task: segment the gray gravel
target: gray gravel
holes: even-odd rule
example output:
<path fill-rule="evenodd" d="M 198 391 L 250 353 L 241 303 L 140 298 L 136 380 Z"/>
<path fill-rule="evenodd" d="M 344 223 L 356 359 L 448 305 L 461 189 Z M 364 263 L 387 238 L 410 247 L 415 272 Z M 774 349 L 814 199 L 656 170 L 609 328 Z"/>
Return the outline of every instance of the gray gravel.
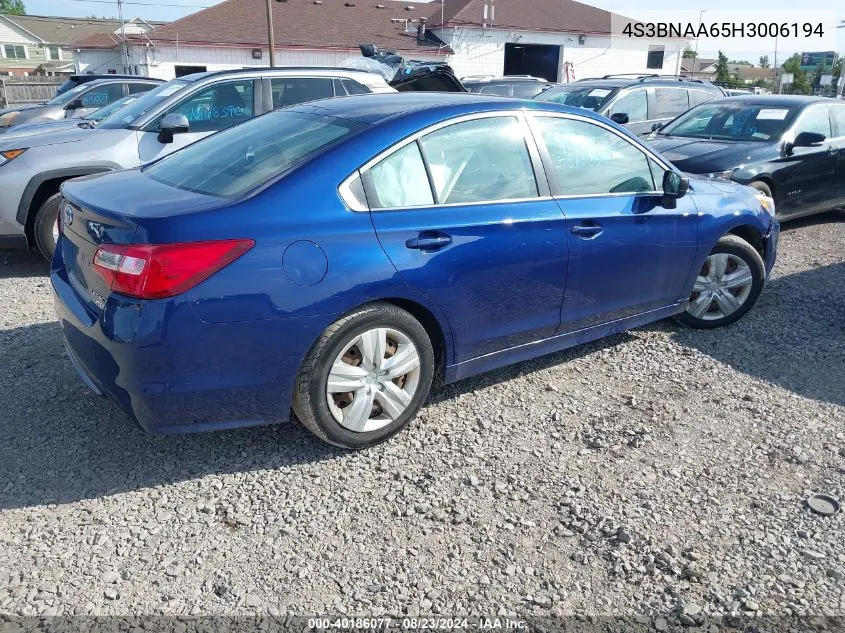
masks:
<path fill-rule="evenodd" d="M 709 332 L 687 331 L 662 323 L 449 386 L 432 398 L 413 427 L 385 446 L 354 455 L 319 443 L 296 424 L 180 437 L 148 437 L 112 405 L 88 393 L 66 359 L 53 315 L 46 268 L 34 255 L 0 254 L 0 614 L 462 614 L 638 614 L 654 618 L 657 630 L 725 614 L 845 614 L 845 518 L 814 516 L 803 501 L 819 491 L 845 499 L 845 213 L 833 213 L 786 226 L 773 279 L 753 312 L 732 328 Z"/>

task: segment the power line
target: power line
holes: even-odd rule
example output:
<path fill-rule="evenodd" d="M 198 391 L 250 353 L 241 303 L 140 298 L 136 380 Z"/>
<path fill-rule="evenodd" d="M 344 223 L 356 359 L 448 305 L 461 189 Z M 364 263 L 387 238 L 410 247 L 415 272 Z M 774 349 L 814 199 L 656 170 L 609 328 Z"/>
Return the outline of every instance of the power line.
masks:
<path fill-rule="evenodd" d="M 209 8 L 214 5 L 190 5 L 171 3 L 158 3 L 148 2 L 126 1 L 122 4 L 130 5 L 154 7 L 167 7 L 190 8 L 200 9 Z M 87 3 L 108 4 L 113 5 L 115 4 L 114 0 L 69 0 L 75 2 Z"/>

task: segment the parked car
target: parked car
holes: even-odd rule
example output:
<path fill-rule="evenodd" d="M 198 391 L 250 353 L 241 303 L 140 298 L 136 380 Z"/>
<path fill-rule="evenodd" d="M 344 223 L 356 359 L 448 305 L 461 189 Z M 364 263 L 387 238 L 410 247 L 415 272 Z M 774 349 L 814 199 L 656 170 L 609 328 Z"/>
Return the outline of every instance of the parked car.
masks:
<path fill-rule="evenodd" d="M 714 180 L 733 181 L 752 186 L 775 199 L 779 219 L 788 219 L 820 212 L 845 205 L 845 105 L 824 97 L 769 95 L 750 95 L 719 100 L 698 106 L 657 131 L 648 138 L 648 143 L 683 171 L 703 175 Z"/>
<path fill-rule="evenodd" d="M 724 88 L 725 96 L 746 96 L 755 93 L 750 90 L 738 89 Z"/>
<path fill-rule="evenodd" d="M 778 229 L 770 199 L 753 189 L 729 182 L 690 180 L 622 128 L 586 110 L 547 103 L 492 97 L 427 93 L 337 98 L 276 111 L 222 132 L 142 168 L 72 180 L 63 184 L 61 235 L 51 274 L 57 312 L 72 361 L 89 387 L 112 398 L 147 431 L 165 433 L 224 428 L 286 420 L 291 409 L 314 434 L 336 445 L 360 449 L 386 440 L 408 424 L 426 400 L 434 376 L 448 382 L 673 316 L 692 327 L 711 328 L 735 322 L 755 304 L 775 260 Z"/>
<path fill-rule="evenodd" d="M 723 97 L 724 93 L 721 88 L 701 80 L 683 78 L 669 78 L 652 75 L 641 76 L 607 75 L 599 79 L 586 79 L 553 87 L 535 96 L 537 100 L 576 106 L 593 110 L 625 126 L 635 134 L 642 135 L 650 133 L 655 124 L 666 123 L 695 105 Z"/>
<path fill-rule="evenodd" d="M 164 83 L 161 79 L 135 78 L 122 80 L 104 79 L 86 83 L 65 92 L 44 104 L 35 104 L 4 109 L 0 111 L 0 134 L 23 124 L 52 121 L 83 117 L 128 95 L 145 92 Z"/>
<path fill-rule="evenodd" d="M 79 119 L 65 119 L 54 121 L 27 123 L 16 126 L 3 136 L 3 141 L 7 141 L 11 138 L 19 138 L 23 136 L 77 128 L 91 128 L 124 106 L 138 99 L 143 93 L 136 93 L 124 97 Z"/>
<path fill-rule="evenodd" d="M 470 77 L 462 78 L 461 81 L 468 91 L 483 94 L 505 96 L 530 99 L 551 87 L 555 84 L 544 79 L 530 76 L 515 76 L 493 77 Z"/>
<path fill-rule="evenodd" d="M 118 79 L 144 79 L 148 78 L 135 75 L 110 74 L 75 74 L 69 76 L 67 80 L 62 83 L 57 89 L 56 96 L 66 92 L 82 84 L 102 79 L 107 79 L 111 80 Z"/>
<path fill-rule="evenodd" d="M 315 68 L 260 68 L 193 74 L 162 84 L 99 123 L 94 129 L 68 129 L 24 137 L 0 138 L 0 212 L 0 247 L 21 249 L 36 245 L 47 258 L 51 258 L 58 232 L 59 186 L 68 178 L 132 167 L 155 160 L 212 133 L 276 108 L 311 100 L 338 95 L 378 92 L 394 92 L 379 74 L 347 69 Z"/>

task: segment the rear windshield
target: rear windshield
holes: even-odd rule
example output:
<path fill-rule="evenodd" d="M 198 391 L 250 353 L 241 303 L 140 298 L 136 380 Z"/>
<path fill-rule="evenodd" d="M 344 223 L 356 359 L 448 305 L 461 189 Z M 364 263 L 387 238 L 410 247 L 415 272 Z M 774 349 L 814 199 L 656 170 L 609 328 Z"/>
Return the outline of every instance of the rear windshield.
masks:
<path fill-rule="evenodd" d="M 116 128 L 121 129 L 133 124 L 138 119 L 155 107 L 164 100 L 180 90 L 191 82 L 176 79 L 160 85 L 145 93 L 132 103 L 116 111 L 101 122 L 97 128 L 112 129 Z"/>
<path fill-rule="evenodd" d="M 569 85 L 552 88 L 541 93 L 535 97 L 536 100 L 580 107 L 596 111 L 603 105 L 616 90 L 616 88 L 598 87 L 576 83 Z"/>
<path fill-rule="evenodd" d="M 203 139 L 144 169 L 146 175 L 165 184 L 190 191 L 219 197 L 232 198 L 238 197 L 261 185 L 367 126 L 359 122 L 281 110 L 256 118 Z"/>
<path fill-rule="evenodd" d="M 781 136 L 792 122 L 795 113 L 793 108 L 783 106 L 752 104 L 744 103 L 732 98 L 720 103 L 711 103 L 700 105 L 683 114 L 660 130 L 657 134 L 694 138 L 740 141 L 751 141 L 766 142 Z"/>

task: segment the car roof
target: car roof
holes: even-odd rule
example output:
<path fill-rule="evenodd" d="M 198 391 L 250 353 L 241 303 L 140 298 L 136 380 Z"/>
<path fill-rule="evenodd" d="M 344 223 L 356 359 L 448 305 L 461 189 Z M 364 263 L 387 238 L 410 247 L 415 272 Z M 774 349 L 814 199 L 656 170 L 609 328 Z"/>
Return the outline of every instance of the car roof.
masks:
<path fill-rule="evenodd" d="M 647 75 L 635 78 L 615 77 L 587 78 L 566 84 L 561 84 L 561 86 L 579 85 L 606 88 L 619 88 L 637 85 L 700 88 L 706 91 L 720 91 L 719 87 L 707 81 L 683 77 L 659 77 Z"/>
<path fill-rule="evenodd" d="M 68 79 L 72 81 L 77 81 L 81 79 L 85 79 L 88 81 L 93 81 L 99 78 L 115 78 L 120 79 L 131 78 L 135 79 L 140 78 L 146 78 L 136 75 L 114 74 L 71 74 Z"/>
<path fill-rule="evenodd" d="M 381 76 L 378 72 L 365 69 L 346 67 L 294 66 L 264 67 L 257 66 L 238 69 L 215 71 L 209 71 L 185 75 L 177 78 L 186 81 L 193 82 L 221 76 L 232 76 L 257 74 L 276 75 L 282 76 L 289 73 L 306 73 L 317 76 L 323 75 L 328 76 L 340 75 L 347 76 L 351 74 L 361 74 Z"/>
<path fill-rule="evenodd" d="M 815 103 L 835 103 L 835 100 L 828 97 L 797 95 L 765 95 L 747 94 L 749 95 L 733 96 L 709 102 L 710 103 L 728 103 L 732 104 L 741 103 L 745 103 L 751 105 L 756 105 L 790 107 L 798 107 Z"/>
<path fill-rule="evenodd" d="M 460 80 L 465 84 L 511 83 L 530 83 L 534 84 L 547 83 L 553 83 L 541 77 L 517 76 L 503 76 L 501 77 L 495 77 L 473 78 L 470 77 Z"/>
<path fill-rule="evenodd" d="M 375 94 L 333 98 L 292 106 L 286 110 L 318 114 L 357 121 L 368 124 L 376 124 L 405 115 L 411 116 L 424 110 L 437 111 L 449 117 L 495 110 L 532 110 L 558 112 L 576 114 L 583 117 L 607 121 L 593 112 L 582 108 L 532 100 L 487 95 L 479 93 L 401 92 L 393 94 Z"/>
<path fill-rule="evenodd" d="M 110 76 L 79 84 L 89 87 L 117 82 L 126 83 L 140 82 L 147 83 L 153 82 L 154 83 L 165 83 L 164 80 L 149 77 L 131 76 L 119 77 L 121 76 Z"/>

